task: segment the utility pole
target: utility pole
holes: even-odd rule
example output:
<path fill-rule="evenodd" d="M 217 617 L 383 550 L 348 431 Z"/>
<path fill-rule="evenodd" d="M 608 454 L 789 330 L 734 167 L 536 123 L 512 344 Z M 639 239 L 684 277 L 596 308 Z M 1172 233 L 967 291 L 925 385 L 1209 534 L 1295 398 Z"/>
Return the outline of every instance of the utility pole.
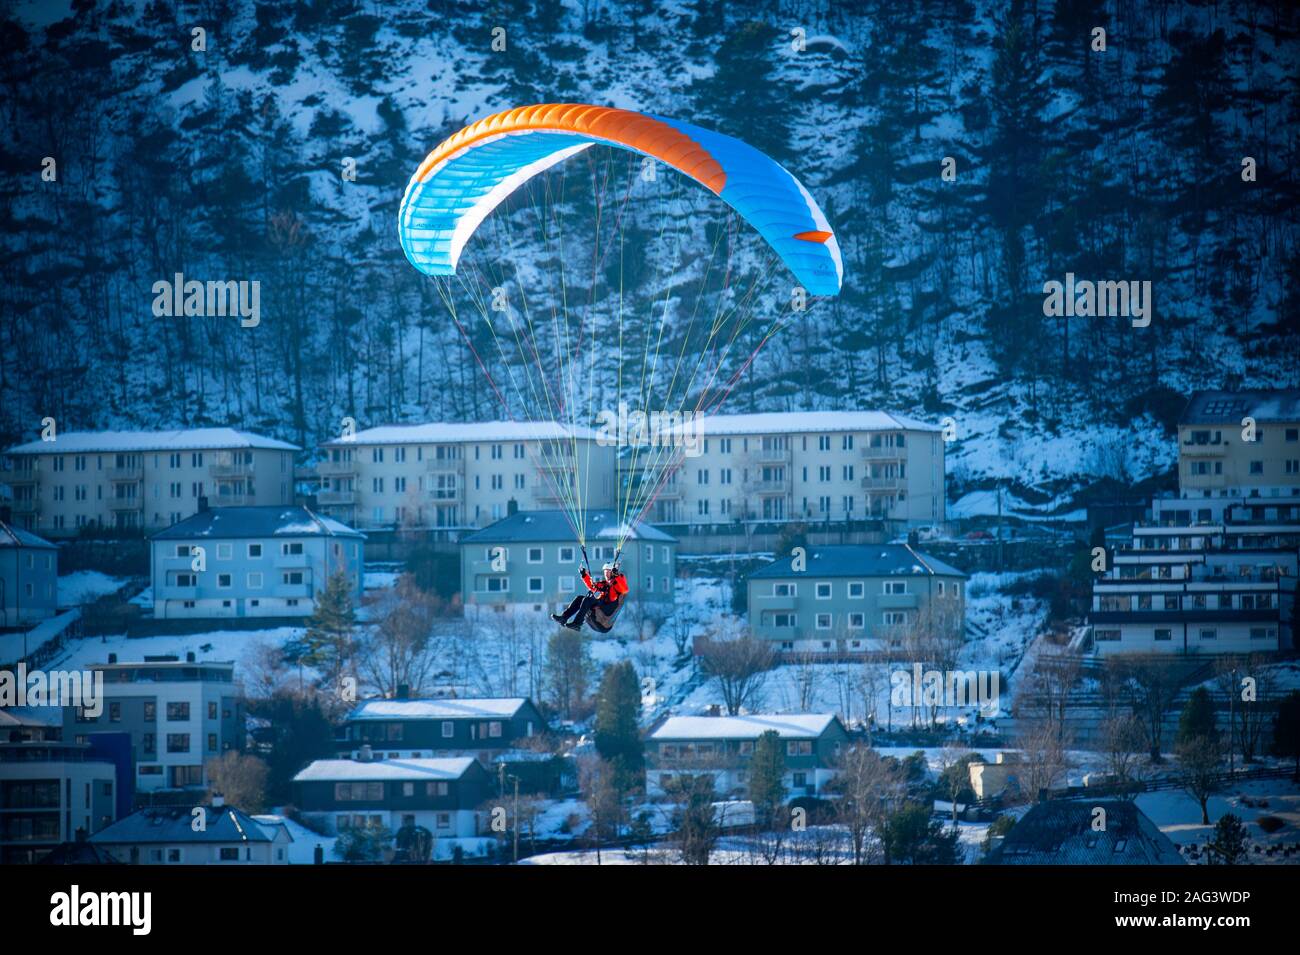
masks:
<path fill-rule="evenodd" d="M 1235 724 L 1235 701 L 1238 683 L 1237 677 L 1238 669 L 1234 666 L 1230 672 L 1232 683 L 1229 696 L 1230 710 L 1230 715 L 1228 739 L 1229 746 L 1230 774 L 1235 773 L 1235 748 L 1234 744 Z"/>
<path fill-rule="evenodd" d="M 997 531 L 998 547 L 997 551 L 998 557 L 998 573 L 1004 572 L 1003 541 L 1004 537 L 1002 496 L 1003 486 L 1000 480 L 997 486 L 997 520 L 998 518 Z"/>
<path fill-rule="evenodd" d="M 516 775 L 512 777 L 514 782 L 514 829 L 513 851 L 514 863 L 517 864 L 519 859 L 519 777 Z"/>

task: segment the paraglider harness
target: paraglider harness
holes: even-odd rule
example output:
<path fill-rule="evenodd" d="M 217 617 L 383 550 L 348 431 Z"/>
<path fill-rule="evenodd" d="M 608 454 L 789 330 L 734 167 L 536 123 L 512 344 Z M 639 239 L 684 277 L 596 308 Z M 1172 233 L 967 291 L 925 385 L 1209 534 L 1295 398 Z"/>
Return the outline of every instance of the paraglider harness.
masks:
<path fill-rule="evenodd" d="M 589 612 L 585 621 L 591 628 L 601 633 L 610 633 L 616 619 L 626 600 L 620 598 L 610 602 L 603 595 L 601 599 Z M 586 579 L 591 581 L 590 566 L 585 545 L 580 545 L 586 571 Z M 621 553 L 621 549 L 616 553 L 612 563 L 617 575 L 619 557 Z"/>

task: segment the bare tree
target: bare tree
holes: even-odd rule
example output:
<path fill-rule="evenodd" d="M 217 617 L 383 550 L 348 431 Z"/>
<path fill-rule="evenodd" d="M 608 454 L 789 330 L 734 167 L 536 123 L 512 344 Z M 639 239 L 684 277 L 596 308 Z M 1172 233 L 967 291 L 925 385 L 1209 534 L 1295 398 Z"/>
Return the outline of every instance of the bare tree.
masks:
<path fill-rule="evenodd" d="M 1161 658 L 1141 657 L 1119 657 L 1110 665 L 1116 668 L 1118 680 L 1126 693 L 1133 711 L 1142 725 L 1151 761 L 1156 764 L 1161 761 L 1165 718 L 1177 695 L 1180 683 L 1177 669 L 1168 661 Z"/>
<path fill-rule="evenodd" d="M 944 744 L 939 753 L 940 778 L 945 784 L 944 788 L 951 802 L 953 828 L 958 828 L 958 798 L 961 792 L 969 787 L 969 771 L 967 767 L 972 755 L 971 751 L 959 742 L 951 741 Z"/>
<path fill-rule="evenodd" d="M 436 659 L 433 635 L 434 626 L 442 611 L 441 601 L 437 597 L 420 589 L 410 575 L 403 575 L 394 587 L 385 592 L 372 606 L 379 622 L 368 637 L 361 642 L 359 653 L 360 671 L 386 696 L 395 696 L 399 687 L 406 686 L 419 695 Z"/>
<path fill-rule="evenodd" d="M 1270 659 L 1262 654 L 1252 654 L 1245 662 L 1229 657 L 1221 658 L 1216 665 L 1216 682 L 1223 697 L 1229 701 L 1230 718 L 1228 747 L 1240 752 L 1244 763 L 1253 762 L 1259 749 L 1262 732 L 1268 718 L 1268 702 L 1273 698 L 1275 682 Z"/>
<path fill-rule="evenodd" d="M 906 783 L 898 763 L 884 761 L 878 752 L 866 745 L 856 744 L 842 749 L 836 764 L 837 772 L 828 787 L 841 797 L 836 802 L 837 817 L 847 830 L 854 865 L 870 864 L 880 858 L 888 865 L 887 849 L 882 840 L 871 838 L 878 835 L 888 815 L 904 796 Z"/>
<path fill-rule="evenodd" d="M 1022 793 L 1031 801 L 1037 798 L 1041 791 L 1051 789 L 1066 771 L 1066 759 L 1064 746 L 1053 722 L 1043 717 L 1026 717 L 1017 719 L 1020 727 L 1018 742 L 1023 754 L 1020 782 Z"/>
<path fill-rule="evenodd" d="M 1181 742 L 1176 748 L 1180 769 L 1179 777 L 1185 792 L 1199 804 L 1202 814 L 1202 824 L 1208 825 L 1210 821 L 1208 815 L 1208 799 L 1218 788 L 1218 775 L 1222 766 L 1223 756 L 1222 745 L 1217 736 L 1200 734 Z"/>
<path fill-rule="evenodd" d="M 209 796 L 220 794 L 228 804 L 249 813 L 259 812 L 263 806 L 269 769 L 267 765 L 261 758 L 231 750 L 207 762 L 205 768 L 209 781 Z"/>
<path fill-rule="evenodd" d="M 1047 720 L 1057 734 L 1059 740 L 1063 743 L 1066 737 L 1067 707 L 1079 680 L 1080 664 L 1078 656 L 1069 652 L 1050 652 L 1044 649 L 1038 653 L 1032 668 L 1021 683 L 1017 695 L 1018 715 L 1030 717 L 1038 715 Z"/>
<path fill-rule="evenodd" d="M 1124 793 L 1130 798 L 1136 795 L 1140 774 L 1140 757 L 1145 744 L 1145 737 L 1141 723 L 1133 713 L 1114 709 L 1099 724 L 1100 744 L 1106 757 L 1108 770 Z"/>
<path fill-rule="evenodd" d="M 754 704 L 775 661 L 775 655 L 769 641 L 747 635 L 730 639 L 716 639 L 708 636 L 700 643 L 699 654 L 705 674 L 716 681 L 729 715 L 738 715 L 743 708 Z"/>

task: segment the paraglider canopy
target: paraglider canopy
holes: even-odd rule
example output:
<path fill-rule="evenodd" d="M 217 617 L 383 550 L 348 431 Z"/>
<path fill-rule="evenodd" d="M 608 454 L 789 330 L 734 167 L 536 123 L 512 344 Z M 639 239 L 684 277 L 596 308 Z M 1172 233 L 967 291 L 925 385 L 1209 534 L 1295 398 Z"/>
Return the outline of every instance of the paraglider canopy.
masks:
<path fill-rule="evenodd" d="M 762 152 L 735 138 L 680 121 L 627 110 L 580 104 L 543 104 L 507 110 L 471 124 L 445 140 L 425 158 L 410 181 L 399 213 L 399 231 L 405 255 L 417 269 L 431 275 L 452 275 L 468 239 L 492 210 L 527 180 L 598 142 L 650 156 L 671 166 L 710 189 L 730 205 L 763 236 L 812 295 L 837 295 L 842 285 L 843 267 L 838 242 L 824 214 L 798 179 Z"/>

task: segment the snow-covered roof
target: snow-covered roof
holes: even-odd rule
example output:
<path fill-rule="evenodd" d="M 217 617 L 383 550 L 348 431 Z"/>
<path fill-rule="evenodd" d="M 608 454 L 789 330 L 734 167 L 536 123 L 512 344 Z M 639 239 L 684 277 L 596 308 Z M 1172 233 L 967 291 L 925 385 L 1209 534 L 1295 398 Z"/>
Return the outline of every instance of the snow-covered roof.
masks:
<path fill-rule="evenodd" d="M 793 557 L 778 559 L 749 575 L 749 579 L 804 578 L 880 577 L 902 575 L 933 575 L 967 577 L 963 572 L 929 555 L 905 545 L 893 544 L 839 545 L 807 546 L 804 570 L 793 570 Z"/>
<path fill-rule="evenodd" d="M 527 701 L 525 698 L 479 698 L 475 699 L 410 699 L 406 700 L 386 699 L 367 700 L 358 704 L 347 717 L 349 721 L 362 720 L 403 719 L 512 718 Z"/>
<path fill-rule="evenodd" d="M 294 777 L 294 782 L 371 781 L 420 781 L 455 780 L 461 778 L 475 762 L 474 758 L 459 758 L 384 760 L 365 761 L 342 759 L 324 759 L 314 761 Z"/>
<path fill-rule="evenodd" d="M 23 529 L 15 527 L 3 521 L 0 521 L 0 548 L 26 547 L 48 549 L 57 549 L 54 544 L 37 535 Z"/>
<path fill-rule="evenodd" d="M 151 807 L 140 810 L 113 823 L 90 837 L 91 842 L 107 844 L 162 843 L 228 843 L 274 842 L 278 835 L 277 827 L 260 824 L 242 811 L 230 806 L 219 807 L 207 806 L 205 828 L 197 830 L 193 828 L 194 816 L 191 807 Z"/>
<path fill-rule="evenodd" d="M 325 442 L 322 447 L 344 447 L 354 445 L 441 444 L 447 443 L 521 441 L 596 437 L 596 432 L 590 428 L 552 421 L 536 422 L 507 421 L 480 422 L 442 422 L 380 426 L 359 431 L 352 435 Z"/>
<path fill-rule="evenodd" d="M 913 430 L 932 432 L 941 431 L 939 427 L 919 420 L 883 411 L 813 411 L 809 412 L 780 412 L 708 416 L 699 423 L 703 435 L 731 435 L 818 432 L 824 433 Z"/>
<path fill-rule="evenodd" d="M 153 540 L 189 540 L 199 538 L 217 539 L 314 536 L 335 536 L 363 538 L 365 535 L 332 518 L 318 514 L 302 506 L 213 507 L 195 514 L 153 535 Z"/>
<path fill-rule="evenodd" d="M 652 740 L 667 740 L 756 739 L 767 731 L 775 731 L 781 738 L 804 738 L 820 736 L 836 719 L 834 713 L 816 714 L 756 714 L 741 716 L 676 716 L 668 718 L 649 735 Z"/>
<path fill-rule="evenodd" d="M 1198 390 L 1191 397 L 1179 420 L 1179 425 L 1214 424 L 1241 425 L 1242 418 L 1251 417 L 1257 422 L 1300 422 L 1300 389 L 1286 389 L 1255 389 L 1236 391 Z"/>
<path fill-rule="evenodd" d="M 568 516 L 561 510 L 541 510 L 537 511 L 519 511 L 463 538 L 463 544 L 575 541 L 576 535 Z M 632 540 L 669 543 L 677 540 L 670 535 L 643 522 L 634 522 L 629 529 L 628 522 L 620 522 L 614 510 L 588 510 L 584 519 L 587 539 Z"/>
<path fill-rule="evenodd" d="M 196 450 L 267 449 L 298 451 L 298 446 L 275 439 L 227 427 L 213 427 L 156 431 L 76 431 L 59 433 L 53 441 L 36 440 L 10 448 L 8 454 L 36 454 Z"/>

